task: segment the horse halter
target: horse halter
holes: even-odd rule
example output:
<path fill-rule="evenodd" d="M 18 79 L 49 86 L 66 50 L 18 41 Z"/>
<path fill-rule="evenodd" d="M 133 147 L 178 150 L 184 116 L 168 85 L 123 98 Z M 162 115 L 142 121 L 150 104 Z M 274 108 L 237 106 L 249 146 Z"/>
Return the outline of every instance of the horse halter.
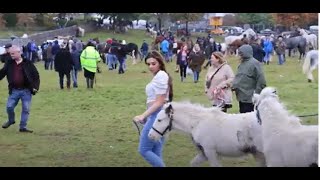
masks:
<path fill-rule="evenodd" d="M 260 111 L 259 113 L 258 107 L 260 104 L 259 102 L 255 107 L 257 120 L 258 124 L 262 125 L 262 121 L 260 115 Z"/>
<path fill-rule="evenodd" d="M 169 124 L 165 129 L 163 132 L 161 132 L 156 129 L 152 126 L 152 129 L 156 132 L 162 136 L 164 136 L 167 131 L 171 131 L 172 129 L 173 114 L 173 110 L 172 107 L 171 107 L 169 112 L 167 114 L 169 118 Z"/>
<path fill-rule="evenodd" d="M 261 103 L 261 101 L 259 101 L 255 107 L 256 113 L 257 121 L 261 126 L 262 124 L 262 122 L 259 110 L 258 111 L 258 107 Z M 277 95 L 277 91 L 275 89 L 272 93 L 276 95 Z"/>

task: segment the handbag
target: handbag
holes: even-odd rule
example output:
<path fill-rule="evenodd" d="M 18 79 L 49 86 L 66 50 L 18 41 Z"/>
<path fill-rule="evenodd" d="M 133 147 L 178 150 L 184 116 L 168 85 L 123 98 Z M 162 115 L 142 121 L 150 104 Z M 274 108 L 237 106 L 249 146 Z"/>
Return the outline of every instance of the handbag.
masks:
<path fill-rule="evenodd" d="M 214 73 L 211 77 L 209 81 L 208 79 L 206 82 L 206 86 L 208 90 L 209 89 L 211 85 L 212 80 L 213 78 L 225 63 L 221 65 Z"/>

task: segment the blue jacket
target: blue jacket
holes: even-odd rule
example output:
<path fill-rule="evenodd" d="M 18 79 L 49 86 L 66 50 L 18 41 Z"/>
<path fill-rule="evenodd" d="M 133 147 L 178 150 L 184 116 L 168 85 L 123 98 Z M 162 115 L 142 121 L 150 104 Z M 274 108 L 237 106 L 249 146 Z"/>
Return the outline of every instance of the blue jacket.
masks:
<path fill-rule="evenodd" d="M 273 46 L 270 40 L 265 40 L 263 44 L 264 46 L 263 50 L 267 53 L 271 53 L 273 49 Z"/>
<path fill-rule="evenodd" d="M 148 44 L 145 42 L 144 42 L 141 47 L 141 49 L 140 47 L 141 51 L 148 51 Z"/>
<path fill-rule="evenodd" d="M 55 55 L 57 54 L 60 49 L 60 47 L 58 43 L 58 41 L 55 41 L 53 46 L 52 47 L 52 54 Z"/>
<path fill-rule="evenodd" d="M 162 41 L 160 47 L 162 52 L 168 52 L 169 48 L 169 43 L 166 39 Z"/>

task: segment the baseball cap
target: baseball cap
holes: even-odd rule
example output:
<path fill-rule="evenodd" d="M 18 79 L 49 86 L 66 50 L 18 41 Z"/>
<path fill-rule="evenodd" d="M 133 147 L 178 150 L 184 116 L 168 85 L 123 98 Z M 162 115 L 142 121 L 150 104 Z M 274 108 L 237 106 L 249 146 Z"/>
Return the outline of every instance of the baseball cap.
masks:
<path fill-rule="evenodd" d="M 9 43 L 5 45 L 4 48 L 9 48 L 13 46 L 11 45 L 13 44 Z"/>

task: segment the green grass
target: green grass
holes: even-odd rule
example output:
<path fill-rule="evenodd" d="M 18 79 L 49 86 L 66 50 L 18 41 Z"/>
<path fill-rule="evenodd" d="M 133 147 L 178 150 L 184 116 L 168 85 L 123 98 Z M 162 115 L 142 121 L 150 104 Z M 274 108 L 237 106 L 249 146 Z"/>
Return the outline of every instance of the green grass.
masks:
<path fill-rule="evenodd" d="M 59 90 L 58 75 L 55 71 L 45 71 L 42 63 L 36 63 L 41 77 L 40 93 L 33 97 L 28 127 L 36 132 L 32 134 L 22 134 L 18 132 L 21 109 L 20 102 L 15 110 L 16 114 L 16 124 L 7 129 L 0 129 L 0 166 L 113 166 L 118 167 L 149 166 L 142 158 L 137 151 L 138 143 L 138 133 L 131 120 L 135 116 L 141 114 L 145 109 L 145 86 L 152 78 L 151 73 L 142 73 L 148 69 L 142 62 L 132 66 L 130 57 L 127 62 L 127 73 L 120 75 L 113 71 L 108 71 L 105 65 L 101 63 L 102 73 L 97 75 L 97 83 L 92 91 L 86 89 L 82 71 L 79 75 L 79 89 Z M 267 84 L 278 88 L 279 96 L 291 112 L 297 115 L 318 113 L 318 71 L 314 72 L 315 78 L 315 83 L 307 83 L 306 77 L 302 74 L 301 66 L 296 58 L 288 58 L 284 66 L 276 66 L 276 56 L 270 66 L 264 66 Z M 171 134 L 165 145 L 163 154 L 166 165 L 171 167 L 182 166 L 187 166 L 197 152 L 188 135 L 176 132 Z M 174 72 L 175 63 L 168 63 L 167 68 L 174 80 L 174 101 L 186 100 L 211 106 L 203 93 L 205 70 L 200 73 L 200 82 L 196 84 L 192 82 L 192 77 L 188 76 L 186 82 L 180 83 L 179 74 Z M 139 31 L 131 31 L 125 35 L 115 35 L 105 32 L 87 34 L 83 39 L 98 37 L 102 40 L 112 37 L 124 39 L 128 42 L 135 42 L 140 46 L 143 40 L 152 41 Z M 4 78 L 0 83 L 0 123 L 7 121 L 6 104 L 8 95 L 7 82 Z M 222 166 L 255 166 L 254 159 L 250 156 L 239 158 L 222 158 Z M 303 118 L 304 124 L 318 124 L 318 117 Z M 235 73 L 239 61 L 233 57 L 228 59 Z M 234 97 L 233 107 L 229 113 L 238 113 L 238 104 Z M 207 162 L 202 166 L 208 166 Z"/>

